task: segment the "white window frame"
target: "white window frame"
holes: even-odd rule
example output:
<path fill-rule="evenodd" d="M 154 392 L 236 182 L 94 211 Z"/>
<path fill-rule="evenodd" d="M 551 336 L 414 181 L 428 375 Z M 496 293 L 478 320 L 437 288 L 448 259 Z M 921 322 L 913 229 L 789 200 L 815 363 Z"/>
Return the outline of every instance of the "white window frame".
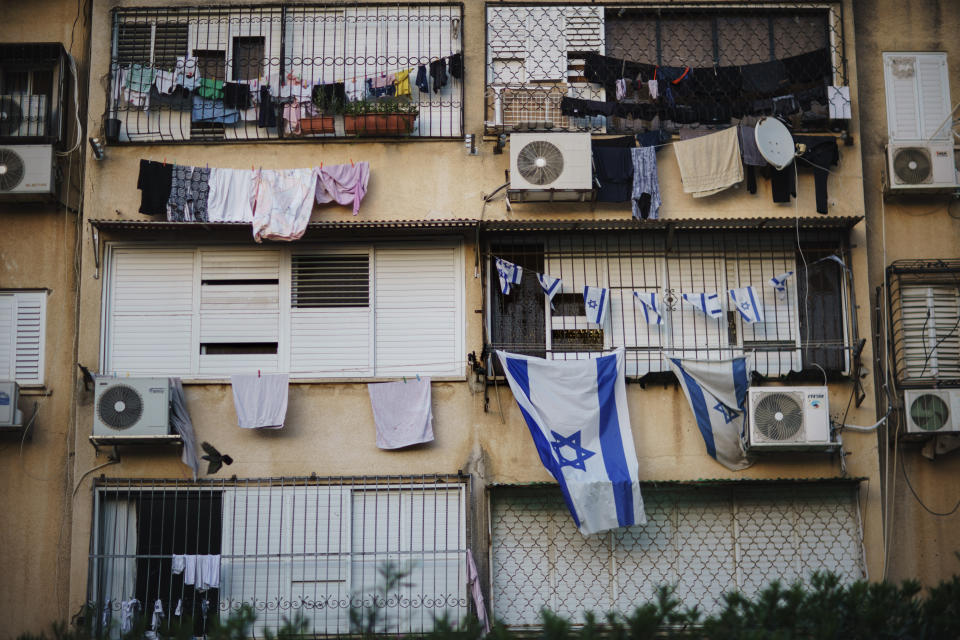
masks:
<path fill-rule="evenodd" d="M 957 284 L 940 281 L 922 282 L 902 283 L 900 295 L 901 303 L 897 320 L 902 328 L 903 355 L 902 382 L 907 384 L 925 380 L 921 373 L 927 374 L 927 378 L 939 379 L 957 377 L 942 374 L 940 359 L 952 360 L 955 368 L 960 360 L 960 338 L 956 337 L 957 324 L 960 319 L 960 289 Z M 914 356 L 907 353 L 918 346 L 922 346 L 926 361 L 918 371 L 914 363 Z M 950 302 L 937 302 L 951 296 L 954 300 L 953 315 L 945 317 L 945 327 L 938 324 L 937 313 L 949 311 Z M 918 312 L 925 314 L 930 313 L 929 318 L 912 320 L 909 316 Z M 952 332 L 955 338 L 947 341 Z"/>
<path fill-rule="evenodd" d="M 11 332 L 9 336 L 0 336 L 0 340 L 8 338 L 11 356 L 9 369 L 0 371 L 0 380 L 12 380 L 24 387 L 44 387 L 45 372 L 44 368 L 45 352 L 46 314 L 47 290 L 0 290 L 0 298 L 9 298 L 13 299 Z M 27 302 L 39 306 L 39 330 L 36 361 L 37 378 L 27 378 L 17 377 L 17 361 L 27 357 L 20 352 L 28 348 L 23 344 L 18 343 L 19 315 L 20 310 Z"/>
<path fill-rule="evenodd" d="M 448 236 L 439 239 L 404 243 L 388 242 L 372 242 L 313 244 L 300 244 L 259 248 L 246 245 L 196 244 L 190 246 L 139 242 L 107 242 L 105 253 L 106 276 L 102 290 L 99 364 L 101 372 L 127 376 L 127 371 L 115 371 L 108 367 L 112 356 L 110 347 L 113 324 L 112 302 L 115 279 L 115 253 L 122 250 L 191 250 L 195 252 L 193 278 L 194 284 L 192 314 L 191 363 L 189 371 L 157 371 L 154 375 L 177 375 L 190 382 L 212 382 L 227 379 L 236 371 L 202 373 L 199 362 L 200 336 L 200 261 L 203 251 L 230 250 L 258 251 L 263 250 L 280 251 L 279 294 L 279 321 L 276 372 L 290 372 L 291 379 L 302 381 L 333 381 L 399 378 L 403 375 L 429 375 L 435 380 L 460 381 L 466 378 L 465 258 L 462 239 Z M 372 316 L 376 313 L 376 251 L 402 249 L 414 255 L 423 248 L 451 249 L 454 253 L 452 269 L 454 277 L 453 290 L 455 321 L 454 347 L 449 355 L 449 368 L 443 371 L 419 369 L 417 365 L 427 365 L 439 363 L 411 363 L 408 371 L 393 370 L 378 371 L 376 348 L 377 329 L 375 319 L 371 316 L 369 337 L 370 367 L 367 371 L 313 372 L 291 372 L 291 257 L 293 253 L 327 252 L 331 254 L 370 251 L 369 303 Z"/>

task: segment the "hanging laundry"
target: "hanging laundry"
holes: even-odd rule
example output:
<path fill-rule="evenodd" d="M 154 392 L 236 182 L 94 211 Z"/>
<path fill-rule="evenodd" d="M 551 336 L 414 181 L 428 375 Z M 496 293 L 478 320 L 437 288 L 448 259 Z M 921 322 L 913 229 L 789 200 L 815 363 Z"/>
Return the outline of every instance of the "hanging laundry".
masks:
<path fill-rule="evenodd" d="M 184 573 L 185 567 L 186 566 L 185 555 L 180 554 L 176 554 L 172 556 L 171 565 L 171 571 L 173 575 L 178 575 Z"/>
<path fill-rule="evenodd" d="M 772 197 L 773 203 L 789 203 L 792 196 L 796 198 L 795 169 L 795 161 L 791 161 L 783 170 L 773 170 L 770 175 Z"/>
<path fill-rule="evenodd" d="M 432 82 L 433 90 L 434 93 L 438 93 L 448 82 L 446 63 L 446 59 L 439 59 L 431 62 L 429 66 L 429 71 Z"/>
<path fill-rule="evenodd" d="M 773 115 L 784 117 L 800 112 L 800 107 L 794 95 L 790 94 L 783 96 L 776 96 L 772 98 L 773 108 Z"/>
<path fill-rule="evenodd" d="M 104 603 L 102 608 L 101 619 L 101 624 L 103 629 L 109 629 L 111 625 L 112 621 L 112 609 L 111 605 L 112 601 L 108 598 Z"/>
<path fill-rule="evenodd" d="M 793 270 L 788 272 L 782 273 L 769 279 L 769 284 L 773 286 L 778 296 L 781 300 L 785 298 L 787 291 L 787 279 L 794 274 Z"/>
<path fill-rule="evenodd" d="M 349 78 L 344 81 L 344 91 L 347 101 L 352 102 L 366 98 L 366 84 L 364 79 Z"/>
<path fill-rule="evenodd" d="M 164 163 L 141 159 L 137 184 L 137 188 L 141 190 L 141 203 L 138 212 L 149 215 L 164 215 L 166 211 L 166 204 L 169 199 L 172 186 L 173 174 L 173 166 Z"/>
<path fill-rule="evenodd" d="M 210 555 L 200 555 L 196 556 L 196 573 L 194 585 L 197 591 L 205 591 L 219 588 L 220 578 L 220 563 L 221 557 L 217 554 Z"/>
<path fill-rule="evenodd" d="M 395 76 L 395 95 L 399 97 L 402 96 L 411 96 L 410 75 L 413 69 L 408 69 L 406 70 L 398 71 Z"/>
<path fill-rule="evenodd" d="M 738 288 L 732 289 L 728 292 L 743 320 L 748 323 L 753 323 L 764 322 L 764 317 L 762 309 L 758 301 L 752 286 Z"/>
<path fill-rule="evenodd" d="M 257 172 L 253 219 L 253 237 L 256 242 L 260 242 L 264 239 L 279 240 L 293 240 L 301 238 L 309 222 L 317 186 L 317 180 L 313 169 L 291 169 L 289 170 L 262 170 Z"/>
<path fill-rule="evenodd" d="M 586 286 L 583 293 L 584 299 L 584 303 L 587 321 L 602 326 L 605 322 L 607 311 L 609 304 L 609 297 L 607 288 Z"/>
<path fill-rule="evenodd" d="M 171 189 L 166 208 L 168 221 L 181 222 L 206 222 L 210 170 L 205 168 L 177 165 L 173 165 Z"/>
<path fill-rule="evenodd" d="M 347 206 L 352 205 L 354 215 L 358 214 L 361 202 L 366 195 L 370 174 L 369 162 L 363 161 L 354 163 L 328 166 L 322 166 L 317 169 L 317 186 L 315 194 L 317 204 L 324 204 L 332 202 Z"/>
<path fill-rule="evenodd" d="M 239 374 L 231 376 L 231 383 L 239 428 L 282 428 L 286 417 L 288 398 L 289 376 L 285 374 Z"/>
<path fill-rule="evenodd" d="M 718 318 L 722 317 L 723 313 L 719 296 L 717 293 L 692 293 L 690 294 L 684 293 L 682 299 L 701 312 L 712 318 Z"/>
<path fill-rule="evenodd" d="M 812 167 L 814 176 L 816 211 L 821 214 L 828 214 L 828 203 L 827 182 L 830 171 L 829 167 L 837 165 L 839 161 L 839 148 L 835 137 L 802 136 L 795 136 L 794 141 L 798 144 L 805 145 L 806 149 L 799 157 L 802 164 L 806 164 Z"/>
<path fill-rule="evenodd" d="M 421 93 L 429 93 L 429 85 L 427 69 L 425 65 L 419 65 L 417 71 L 415 82 L 416 86 Z"/>
<path fill-rule="evenodd" d="M 656 219 L 661 205 L 655 147 L 635 147 L 630 150 L 633 167 L 633 179 L 631 201 L 633 217 L 637 219 Z"/>
<path fill-rule="evenodd" d="M 173 93 L 176 87 L 175 76 L 176 78 L 175 71 L 155 70 L 154 86 L 160 94 L 169 94 Z"/>
<path fill-rule="evenodd" d="M 630 149 L 623 147 L 606 147 L 601 144 L 593 143 L 592 149 L 596 180 L 599 185 L 597 192 L 597 200 L 601 202 L 625 202 L 631 199 L 633 187 L 633 163 Z"/>
<path fill-rule="evenodd" d="M 215 100 L 222 100 L 224 97 L 224 81 L 207 78 L 200 78 L 195 89 L 196 94 L 204 98 Z"/>
<path fill-rule="evenodd" d="M 768 164 L 760 153 L 756 142 L 754 125 L 740 125 L 737 128 L 742 159 L 743 163 L 746 167 L 747 188 L 750 193 L 756 193 L 757 188 L 755 167 L 762 167 Z"/>
<path fill-rule="evenodd" d="M 666 144 L 670 138 L 670 134 L 660 128 L 656 130 L 636 134 L 637 144 L 641 147 L 652 147 L 657 148 Z"/>
<path fill-rule="evenodd" d="M 478 620 L 483 628 L 485 635 L 490 633 L 490 623 L 484 601 L 479 574 L 477 570 L 471 550 L 469 548 L 466 553 L 467 565 L 467 580 L 469 589 L 470 589 Z"/>
<path fill-rule="evenodd" d="M 132 599 L 121 602 L 121 618 L 120 631 L 122 634 L 132 632 L 134 617 L 135 615 L 140 603 L 137 599 Z"/>
<path fill-rule="evenodd" d="M 196 443 L 193 426 L 188 412 L 181 379 L 177 377 L 173 377 L 169 379 L 170 385 L 170 424 L 174 431 L 181 436 L 182 446 L 181 461 L 191 469 L 194 481 L 198 478 L 200 464 L 196 451 Z"/>
<path fill-rule="evenodd" d="M 276 127 L 276 104 L 268 86 L 261 86 L 259 92 L 258 128 L 269 128 Z"/>
<path fill-rule="evenodd" d="M 683 191 L 697 197 L 703 197 L 717 193 L 743 180 L 743 166 L 741 161 L 737 129 L 732 127 L 724 130 L 691 140 L 677 142 L 673 144 L 680 171 Z"/>
<path fill-rule="evenodd" d="M 395 74 L 380 73 L 372 78 L 368 78 L 367 82 L 369 94 L 373 97 L 391 96 L 395 94 L 396 87 L 395 82 L 396 78 Z"/>
<path fill-rule="evenodd" d="M 448 68 L 450 76 L 456 79 L 462 80 L 464 76 L 464 72 L 463 57 L 462 53 L 457 53 L 450 56 Z"/>
<path fill-rule="evenodd" d="M 253 203 L 255 195 L 255 189 L 254 170 L 211 168 L 210 173 L 207 212 L 208 222 L 253 222 Z"/>
<path fill-rule="evenodd" d="M 659 84 L 657 80 L 652 79 L 647 81 L 647 85 L 650 96 L 652 100 L 657 100 L 659 96 Z"/>
<path fill-rule="evenodd" d="M 626 96 L 627 90 L 627 80 L 622 78 L 615 81 L 615 96 L 617 101 L 623 100 Z"/>
<path fill-rule="evenodd" d="M 541 274 L 537 273 L 537 278 L 552 308 L 553 308 L 552 299 L 561 289 L 561 278 L 555 278 L 546 274 Z"/>
<path fill-rule="evenodd" d="M 151 623 L 151 629 L 155 632 L 158 630 L 161 620 L 164 614 L 163 606 L 162 605 L 162 601 L 158 598 L 155 602 Z"/>
<path fill-rule="evenodd" d="M 171 93 L 161 93 L 155 85 L 150 91 L 149 102 L 152 108 L 164 108 L 169 110 L 188 111 L 192 110 L 193 97 L 190 91 L 178 86 Z"/>
<path fill-rule="evenodd" d="M 501 258 L 495 258 L 495 264 L 499 278 L 501 293 L 504 295 L 509 295 L 512 286 L 521 284 L 522 277 L 522 267 Z"/>
<path fill-rule="evenodd" d="M 177 57 L 174 72 L 174 81 L 177 85 L 189 90 L 195 89 L 198 85 L 199 77 L 197 73 L 198 61 L 196 57 L 182 56 Z"/>
<path fill-rule="evenodd" d="M 131 65 L 125 75 L 123 85 L 125 91 L 124 98 L 132 105 L 147 109 L 149 108 L 149 99 L 150 91 L 155 79 L 155 70 L 151 67 L 136 63 Z"/>
<path fill-rule="evenodd" d="M 420 377 L 398 382 L 367 384 L 376 430 L 376 446 L 381 449 L 395 449 L 433 441 L 431 390 L 430 377 Z"/>
<path fill-rule="evenodd" d="M 252 105 L 251 93 L 249 85 L 241 83 L 225 83 L 223 86 L 223 98 L 224 106 L 228 108 L 243 109 L 249 109 Z"/>
<path fill-rule="evenodd" d="M 634 292 L 634 296 L 635 300 L 641 303 L 641 307 L 643 311 L 645 321 L 649 324 L 662 325 L 663 321 L 659 296 L 656 292 L 643 292 L 645 293 Z"/>
<path fill-rule="evenodd" d="M 300 121 L 301 117 L 301 107 L 298 100 L 294 99 L 284 103 L 282 115 L 284 126 L 284 133 L 287 135 L 300 135 L 302 132 Z"/>
<path fill-rule="evenodd" d="M 206 99 L 198 95 L 194 95 L 193 100 L 191 118 L 193 122 L 214 122 L 226 124 L 237 124 L 240 120 L 240 113 L 235 109 L 230 109 L 226 108 L 221 100 L 216 100 Z"/>
<path fill-rule="evenodd" d="M 178 599 L 176 607 L 173 613 L 174 616 L 178 616 L 178 617 L 182 615 L 182 598 Z"/>

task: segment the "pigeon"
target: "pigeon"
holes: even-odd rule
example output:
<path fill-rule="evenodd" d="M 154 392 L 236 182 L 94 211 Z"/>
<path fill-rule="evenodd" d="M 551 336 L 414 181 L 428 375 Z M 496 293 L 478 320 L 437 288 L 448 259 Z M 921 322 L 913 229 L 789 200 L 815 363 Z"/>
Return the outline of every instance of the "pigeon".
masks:
<path fill-rule="evenodd" d="M 209 462 L 207 473 L 213 474 L 220 470 L 223 464 L 230 465 L 234 460 L 228 455 L 222 454 L 215 448 L 207 442 L 203 440 L 201 447 L 208 454 L 201 457 Z"/>

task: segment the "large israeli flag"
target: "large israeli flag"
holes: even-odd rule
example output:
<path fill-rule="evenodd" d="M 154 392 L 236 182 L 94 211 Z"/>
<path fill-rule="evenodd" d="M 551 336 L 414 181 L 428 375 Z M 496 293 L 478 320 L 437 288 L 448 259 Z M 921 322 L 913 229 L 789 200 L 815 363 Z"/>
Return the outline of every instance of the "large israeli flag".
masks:
<path fill-rule="evenodd" d="M 624 376 L 625 368 L 625 350 L 621 348 L 611 353 L 589 360 L 551 360 L 497 351 L 512 391 L 532 436 L 542 463 L 558 482 L 575 524 L 584 535 L 646 522 L 638 478 L 638 465 L 627 408 Z"/>
<path fill-rule="evenodd" d="M 737 310 L 740 314 L 745 322 L 750 323 L 764 322 L 764 316 L 756 294 L 752 286 L 737 288 L 729 290 L 729 294 L 735 305 Z"/>
<path fill-rule="evenodd" d="M 739 470 L 749 467 L 753 462 L 744 451 L 746 420 L 745 404 L 749 385 L 746 357 L 742 356 L 726 360 L 686 360 L 670 358 L 668 363 L 680 382 L 692 410 L 709 455 L 731 470 Z"/>
<path fill-rule="evenodd" d="M 599 287 L 587 286 L 584 289 L 584 300 L 587 319 L 590 322 L 599 325 L 604 324 L 607 311 L 609 304 L 609 294 L 608 289 Z"/>

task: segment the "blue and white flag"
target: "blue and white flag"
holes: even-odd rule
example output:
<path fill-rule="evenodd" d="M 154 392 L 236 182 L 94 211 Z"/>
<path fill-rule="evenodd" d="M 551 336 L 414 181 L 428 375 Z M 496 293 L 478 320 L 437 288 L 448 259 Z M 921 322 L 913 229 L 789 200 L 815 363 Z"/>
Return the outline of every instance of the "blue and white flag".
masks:
<path fill-rule="evenodd" d="M 638 478 L 638 465 L 627 407 L 625 384 L 625 350 L 621 348 L 611 353 L 589 360 L 551 360 L 497 351 L 511 389 L 527 424 L 542 463 L 558 482 L 576 526 L 586 535 L 619 527 L 646 524 L 646 519 Z"/>
<path fill-rule="evenodd" d="M 499 278 L 500 286 L 502 294 L 506 295 L 510 294 L 511 286 L 520 284 L 522 275 L 522 267 L 500 258 L 496 258 L 495 263 Z"/>
<path fill-rule="evenodd" d="M 537 277 L 540 284 L 553 309 L 552 301 L 553 297 L 561 290 L 561 279 L 545 274 L 539 274 L 538 272 Z"/>
<path fill-rule="evenodd" d="M 789 272 L 782 273 L 773 277 L 769 281 L 770 285 L 773 286 L 778 295 L 782 299 L 786 296 L 787 289 L 786 280 L 793 275 L 793 271 L 787 271 Z"/>
<path fill-rule="evenodd" d="M 764 315 L 752 285 L 746 287 L 732 289 L 728 292 L 743 320 L 748 323 L 764 322 Z"/>
<path fill-rule="evenodd" d="M 587 319 L 589 322 L 603 326 L 609 304 L 608 289 L 599 287 L 584 286 L 584 301 Z"/>
<path fill-rule="evenodd" d="M 663 322 L 659 297 L 657 293 L 653 292 L 643 292 L 645 293 L 634 292 L 635 299 L 641 303 L 641 307 L 643 311 L 645 320 L 649 324 L 662 325 Z"/>
<path fill-rule="evenodd" d="M 703 313 L 713 318 L 720 318 L 723 314 L 719 295 L 716 293 L 684 293 L 682 296 L 683 300 L 690 304 Z"/>
<path fill-rule="evenodd" d="M 745 406 L 749 382 L 746 358 L 742 356 L 726 360 L 686 360 L 670 358 L 668 363 L 680 382 L 691 407 L 699 429 L 706 445 L 707 453 L 720 463 L 732 470 L 739 470 L 749 467 L 754 461 L 745 454 L 745 441 L 746 415 Z"/>

